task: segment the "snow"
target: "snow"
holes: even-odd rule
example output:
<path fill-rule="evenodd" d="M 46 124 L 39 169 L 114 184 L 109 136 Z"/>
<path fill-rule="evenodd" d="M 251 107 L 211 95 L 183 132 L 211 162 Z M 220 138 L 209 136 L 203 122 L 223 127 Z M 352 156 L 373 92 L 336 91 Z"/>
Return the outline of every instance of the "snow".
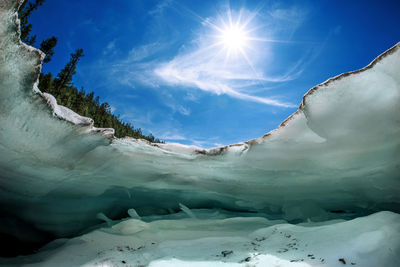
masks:
<path fill-rule="evenodd" d="M 42 97 L 46 100 L 48 104 L 53 111 L 55 116 L 57 116 L 62 119 L 69 121 L 74 124 L 79 124 L 92 126 L 94 122 L 93 119 L 81 116 L 73 111 L 63 106 L 59 105 L 57 105 L 57 102 L 55 98 L 50 94 L 46 93 L 42 93 Z"/>
<path fill-rule="evenodd" d="M 298 251 L 277 253 L 286 238 L 272 232 L 275 226 L 291 235 L 297 235 L 312 248 L 309 252 L 322 258 L 332 266 L 341 266 L 340 258 L 365 266 L 398 266 L 400 194 L 400 138 L 400 43 L 395 45 L 361 70 L 341 75 L 313 88 L 304 96 L 298 111 L 281 124 L 279 128 L 255 140 L 229 146 L 210 149 L 174 144 L 153 144 L 143 140 L 113 137 L 113 130 L 93 128 L 93 121 L 57 104 L 53 97 L 38 90 L 37 85 L 43 53 L 19 41 L 16 0 L 0 1 L 0 235 L 7 234 L 22 244 L 29 242 L 42 245 L 55 238 L 74 238 L 53 243 L 52 248 L 25 260 L 39 259 L 50 266 L 53 259 L 58 259 L 57 265 L 67 264 L 74 265 L 90 264 L 117 265 L 96 254 L 101 249 L 112 258 L 120 254 L 114 248 L 124 242 L 135 249 L 143 245 L 148 249 L 153 239 L 158 240 L 154 250 L 133 254 L 131 259 L 152 265 L 238 264 L 248 256 L 256 264 L 311 266 L 325 263 L 310 260 Z M 254 231 L 271 235 L 271 242 L 259 244 L 265 254 L 253 255 L 255 249 L 250 246 Z M 304 262 L 290 262 L 294 256 L 303 258 Z M 235 252 L 224 257 L 220 253 L 231 250 Z M 97 230 L 98 224 L 111 225 Z M 167 258 L 173 251 L 178 258 Z M 132 219 L 117 223 L 129 215 Z M 17 250 L 18 246 L 9 245 L 10 250 Z M 93 245 L 87 240 L 97 240 Z"/>
<path fill-rule="evenodd" d="M 43 249 L 34 255 L 11 260 L 7 263 L 24 263 L 23 266 L 164 266 L 327 266 L 343 266 L 342 259 L 350 266 L 400 266 L 400 215 L 389 212 L 381 212 L 347 221 L 326 223 L 322 226 L 311 222 L 299 226 L 276 221 L 253 217 L 241 217 L 213 218 L 213 211 L 207 211 L 209 218 L 195 219 L 186 218 L 176 219 L 164 218 L 146 222 L 134 219 L 125 219 L 110 228 L 104 227 L 78 237 L 69 240 L 59 248 Z"/>

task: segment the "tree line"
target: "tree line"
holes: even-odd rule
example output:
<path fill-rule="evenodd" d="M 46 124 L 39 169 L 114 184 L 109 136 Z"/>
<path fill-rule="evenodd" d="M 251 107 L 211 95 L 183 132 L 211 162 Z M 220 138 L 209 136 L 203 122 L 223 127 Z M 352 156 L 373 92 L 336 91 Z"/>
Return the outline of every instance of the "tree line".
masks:
<path fill-rule="evenodd" d="M 150 134 L 148 135 L 143 134 L 141 128 L 135 128 L 129 123 L 123 122 L 118 116 L 114 115 L 108 102 L 100 102 L 99 97 L 94 95 L 94 92 L 86 93 L 83 87 L 79 90 L 75 86 L 72 81 L 79 61 L 84 55 L 84 51 L 80 48 L 70 54 L 70 59 L 62 70 L 54 77 L 52 73 L 41 73 L 39 80 L 39 88 L 42 92 L 46 92 L 53 95 L 56 99 L 58 104 L 65 106 L 82 116 L 89 117 L 94 120 L 94 126 L 104 128 L 114 128 L 116 137 L 123 137 L 127 136 L 135 138 L 139 138 L 147 140 L 151 142 L 160 143 L 164 142 Z M 25 0 L 22 4 L 19 10 L 19 15 L 21 31 L 21 40 L 30 46 L 35 46 L 37 35 L 31 35 L 32 25 L 28 20 L 30 14 L 45 2 L 45 0 L 37 0 L 33 1 Z M 47 55 L 43 60 L 43 64 L 50 62 L 54 54 L 54 49 L 57 44 L 57 38 L 54 36 L 44 40 L 40 44 L 39 49 Z"/>

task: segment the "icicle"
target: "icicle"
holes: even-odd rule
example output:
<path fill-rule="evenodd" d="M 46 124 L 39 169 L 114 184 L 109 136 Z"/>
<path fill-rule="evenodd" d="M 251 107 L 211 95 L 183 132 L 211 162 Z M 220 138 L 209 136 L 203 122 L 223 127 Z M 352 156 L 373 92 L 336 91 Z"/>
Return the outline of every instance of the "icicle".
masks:
<path fill-rule="evenodd" d="M 135 209 L 131 208 L 130 210 L 129 208 L 127 212 L 131 218 L 138 219 L 140 220 L 141 218 L 137 213 Z"/>
<path fill-rule="evenodd" d="M 105 213 L 100 212 L 98 214 L 97 212 L 96 218 L 102 220 L 106 222 L 108 226 L 111 226 L 112 222 L 113 221 L 104 214 Z"/>
<path fill-rule="evenodd" d="M 125 191 L 129 199 L 133 198 L 132 197 L 131 194 L 129 190 L 125 188 Z"/>
<path fill-rule="evenodd" d="M 190 209 L 186 206 L 180 203 L 179 202 L 180 209 L 185 213 L 191 218 L 196 219 L 196 217 Z"/>

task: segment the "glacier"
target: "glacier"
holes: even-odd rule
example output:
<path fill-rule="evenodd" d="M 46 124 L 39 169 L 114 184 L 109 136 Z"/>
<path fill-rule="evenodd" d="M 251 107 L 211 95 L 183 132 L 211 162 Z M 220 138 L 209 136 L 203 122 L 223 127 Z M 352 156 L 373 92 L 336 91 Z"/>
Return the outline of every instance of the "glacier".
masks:
<path fill-rule="evenodd" d="M 37 85 L 44 53 L 20 41 L 17 11 L 20 1 L 2 0 L 0 6 L 0 235 L 7 248 L 1 256 L 14 256 L 33 252 L 46 243 L 51 242 L 33 255 L 0 259 L 1 265 L 80 266 L 230 266 L 336 266 L 356 264 L 363 266 L 400 266 L 400 43 L 396 44 L 362 69 L 340 75 L 312 88 L 304 95 L 298 110 L 274 130 L 259 138 L 238 144 L 210 149 L 176 144 L 157 144 L 130 138 L 115 138 L 113 129 L 94 128 L 92 119 L 83 117 L 57 103 L 53 96 L 40 92 Z"/>

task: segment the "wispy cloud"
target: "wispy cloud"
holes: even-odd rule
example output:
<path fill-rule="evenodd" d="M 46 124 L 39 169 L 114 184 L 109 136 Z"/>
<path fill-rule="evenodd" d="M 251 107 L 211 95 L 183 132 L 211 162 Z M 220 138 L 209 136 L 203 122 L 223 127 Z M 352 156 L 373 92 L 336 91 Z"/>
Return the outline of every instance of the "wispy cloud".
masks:
<path fill-rule="evenodd" d="M 156 42 L 152 42 L 154 43 L 150 43 L 136 47 L 132 48 L 129 52 L 127 61 L 130 62 L 139 62 L 153 55 L 159 51 L 163 47 L 160 43 Z"/>
<path fill-rule="evenodd" d="M 138 84 L 153 88 L 166 88 L 174 89 L 178 88 L 188 91 L 199 90 L 218 95 L 224 94 L 240 100 L 256 102 L 268 105 L 283 107 L 296 107 L 291 103 L 282 101 L 284 93 L 279 96 L 270 96 L 266 93 L 272 84 L 290 81 L 299 77 L 303 70 L 304 63 L 307 59 L 302 58 L 293 64 L 282 75 L 267 75 L 272 66 L 268 66 L 265 59 L 270 51 L 271 43 L 284 42 L 273 38 L 272 29 L 267 32 L 271 38 L 260 38 L 254 42 L 262 42 L 262 48 L 253 49 L 249 46 L 247 51 L 240 53 L 236 51 L 236 55 L 227 56 L 227 51 L 220 45 L 216 45 L 216 41 L 212 34 L 213 27 L 209 27 L 209 32 L 202 30 L 193 39 L 185 41 L 175 55 L 171 57 L 170 44 L 157 41 L 132 48 L 125 59 L 113 64 L 113 72 L 120 82 L 135 88 Z M 296 25 L 291 28 L 296 28 L 303 21 L 305 12 L 292 9 L 276 9 L 265 13 L 263 19 L 276 20 L 284 24 Z M 190 115 L 190 109 L 174 104 L 165 104 L 174 111 L 184 115 Z M 167 7 L 171 5 L 172 1 L 167 0 L 160 3 L 148 13 L 157 14 Z M 222 18 L 206 18 L 200 22 L 204 26 L 220 22 Z M 253 19 L 257 14 L 241 10 L 239 14 L 250 15 Z M 274 31 L 278 31 L 280 26 L 275 25 Z M 252 29 L 256 34 L 260 27 Z M 170 56 L 170 60 L 165 60 L 166 55 Z M 289 39 L 285 42 L 292 43 Z M 158 57 L 161 53 L 164 57 Z"/>
<path fill-rule="evenodd" d="M 270 18 L 270 21 L 273 22 L 273 25 L 277 26 L 280 32 L 288 36 L 286 40 L 291 40 L 294 34 L 299 27 L 306 19 L 308 13 L 308 9 L 300 6 L 293 6 L 291 7 L 279 8 L 272 9 L 267 13 Z"/>
<path fill-rule="evenodd" d="M 164 10 L 166 8 L 170 6 L 173 2 L 173 0 L 162 0 L 155 6 L 156 7 L 152 9 L 147 13 L 150 15 L 157 15 L 161 14 Z"/>
<path fill-rule="evenodd" d="M 189 116 L 191 113 L 191 109 L 183 104 L 176 100 L 172 94 L 166 90 L 159 90 L 159 92 L 160 98 L 161 98 L 164 105 L 171 109 L 172 113 L 178 113 L 184 116 Z"/>
<path fill-rule="evenodd" d="M 113 54 L 115 52 L 116 44 L 115 40 L 113 40 L 109 42 L 103 51 L 103 55 Z"/>
<path fill-rule="evenodd" d="M 156 62 L 133 62 L 128 65 L 128 63 L 117 63 L 112 65 L 112 69 L 111 71 L 112 75 L 117 82 L 128 86 L 132 88 L 136 88 L 138 84 L 144 86 L 151 88 L 158 88 L 160 83 L 154 76 L 154 72 L 153 70 L 155 66 Z"/>
<path fill-rule="evenodd" d="M 92 20 L 94 19 L 87 19 L 83 21 L 82 21 L 79 26 L 81 27 L 84 26 L 91 26 L 92 30 L 94 30 L 96 32 L 101 32 L 99 28 L 98 28 L 96 23 Z"/>
<path fill-rule="evenodd" d="M 169 45 L 165 43 L 154 42 L 142 45 L 133 47 L 129 52 L 126 58 L 114 62 L 110 64 L 112 77 L 116 79 L 118 83 L 121 83 L 130 87 L 135 88 L 138 84 L 150 87 L 151 88 L 158 88 L 160 83 L 154 74 L 154 69 L 158 63 L 156 56 L 161 52 L 165 50 Z"/>
<path fill-rule="evenodd" d="M 218 142 L 217 138 L 210 138 L 206 139 L 198 137 L 189 137 L 181 133 L 177 133 L 176 130 L 172 129 L 164 132 L 157 132 L 156 134 L 159 139 L 169 142 L 177 142 L 184 143 L 188 145 L 192 145 L 197 147 L 206 148 L 219 147 L 224 145 L 223 143 L 219 142 Z"/>
<path fill-rule="evenodd" d="M 187 139 L 184 135 L 177 133 L 173 133 L 169 131 L 168 131 L 164 133 L 158 133 L 157 135 L 161 140 L 170 141 L 178 141 L 187 140 Z"/>
<path fill-rule="evenodd" d="M 181 114 L 182 115 L 187 116 L 191 114 L 191 112 L 190 108 L 182 106 L 182 105 L 173 104 L 173 103 L 168 102 L 165 104 L 173 110 L 173 112 L 177 112 Z"/>
<path fill-rule="evenodd" d="M 268 54 L 271 43 L 281 42 L 286 43 L 292 43 L 291 37 L 299 25 L 303 22 L 306 12 L 295 8 L 288 9 L 274 9 L 262 18 L 270 21 L 264 23 L 269 26 L 272 19 L 277 24 L 281 24 L 290 29 L 290 36 L 286 41 L 272 38 L 275 32 L 279 31 L 282 25 L 275 25 L 274 30 L 265 31 L 263 38 L 252 36 L 251 41 L 258 42 L 263 42 L 261 51 L 252 51 L 251 45 L 233 55 L 227 55 L 226 47 L 221 47 L 215 39 L 215 34 L 221 34 L 221 23 L 226 26 L 221 18 L 202 18 L 194 14 L 204 27 L 211 29 L 206 34 L 204 30 L 196 38 L 189 41 L 172 59 L 155 65 L 154 72 L 157 83 L 176 87 L 196 89 L 219 95 L 225 94 L 238 99 L 276 106 L 285 107 L 294 107 L 295 105 L 282 101 L 275 97 L 267 97 L 263 89 L 274 83 L 279 83 L 288 81 L 298 78 L 303 71 L 302 67 L 306 59 L 301 59 L 280 76 L 273 76 L 266 74 L 269 68 L 262 59 Z M 251 24 L 252 20 L 258 15 L 259 10 L 252 12 L 242 9 L 237 15 L 243 19 L 236 20 L 244 25 Z M 258 26 L 248 29 L 251 34 L 255 34 L 262 27 Z M 228 16 L 225 21 L 231 21 L 233 17 L 229 9 Z M 263 95 L 255 95 L 251 92 L 263 92 Z"/>
<path fill-rule="evenodd" d="M 292 105 L 278 100 L 265 97 L 250 95 L 242 90 L 250 83 L 259 84 L 266 82 L 280 82 L 293 79 L 296 75 L 287 74 L 280 77 L 268 77 L 260 73 L 254 72 L 252 68 L 245 62 L 240 62 L 236 61 L 233 65 L 229 63 L 225 64 L 223 56 L 214 56 L 219 51 L 199 48 L 192 52 L 184 53 L 180 54 L 168 62 L 159 64 L 153 72 L 164 82 L 172 86 L 179 86 L 195 88 L 213 93 L 218 95 L 225 94 L 235 98 L 262 103 L 270 105 L 286 107 L 292 107 Z"/>

